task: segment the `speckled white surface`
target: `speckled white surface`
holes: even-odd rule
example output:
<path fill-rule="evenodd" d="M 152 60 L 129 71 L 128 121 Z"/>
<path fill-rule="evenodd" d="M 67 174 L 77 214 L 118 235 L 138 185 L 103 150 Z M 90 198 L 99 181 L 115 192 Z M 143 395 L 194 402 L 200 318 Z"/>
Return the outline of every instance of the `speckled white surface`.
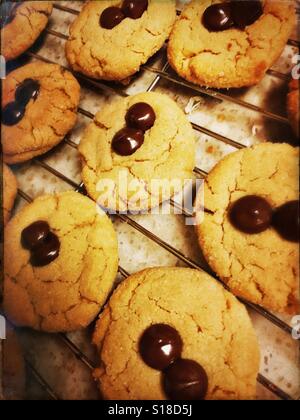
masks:
<path fill-rule="evenodd" d="M 180 88 L 173 83 L 161 79 L 155 90 L 171 95 L 186 112 L 191 121 L 218 133 L 247 145 L 267 140 L 292 140 L 292 133 L 289 126 L 269 120 L 262 115 L 226 101 L 220 101 L 185 88 Z M 99 397 L 89 370 L 72 353 L 58 337 L 22 330 L 20 334 L 27 356 L 35 365 L 37 369 L 62 399 L 95 399 Z M 256 313 L 250 312 L 259 340 L 262 354 L 261 373 L 294 397 L 299 397 L 299 373 L 297 344 L 293 339 Z M 115 219 L 115 227 L 118 233 L 120 249 L 120 265 L 130 273 L 137 271 L 145 267 L 162 265 L 169 266 L 182 264 L 177 258 L 126 224 Z M 145 215 L 133 216 L 133 219 L 195 261 L 202 262 L 200 250 L 192 227 L 185 226 L 184 216 L 172 215 Z M 225 93 L 285 116 L 285 97 L 287 90 L 287 82 L 268 75 L 260 84 L 250 89 L 242 89 Z M 20 188 L 32 197 L 51 192 L 67 190 L 71 187 L 33 162 L 13 167 L 19 182 Z M 62 144 L 41 158 L 48 164 L 76 182 L 80 183 L 80 164 L 77 151 L 66 143 Z M 219 141 L 197 132 L 197 166 L 207 171 L 224 155 L 233 151 L 233 147 L 227 146 Z M 60 64 L 67 65 L 64 55 L 64 41 L 50 35 L 45 35 L 34 51 Z M 92 90 L 83 86 L 80 106 L 93 113 L 99 110 L 106 102 L 114 99 L 114 95 L 104 90 Z M 51 29 L 67 34 L 69 25 L 76 16 L 54 9 L 49 25 Z M 143 71 L 137 76 L 126 89 L 130 94 L 145 90 L 155 76 L 152 72 Z M 72 334 L 70 338 L 94 361 L 94 351 L 90 344 L 91 328 L 86 331 Z M 288 74 L 291 68 L 291 59 L 296 50 L 288 45 L 273 69 Z M 78 144 L 83 128 L 89 123 L 89 119 L 80 115 L 77 124 L 67 138 Z M 37 386 L 29 372 L 28 379 L 28 398 L 45 398 L 46 394 Z M 269 392 L 258 384 L 257 398 L 276 398 Z M 152 60 L 150 65 L 161 68 L 165 56 L 163 51 Z M 61 1 L 62 4 L 79 10 L 82 2 L 74 1 Z M 18 198 L 15 211 L 25 204 L 23 200 Z M 290 322 L 289 316 L 284 321 Z"/>

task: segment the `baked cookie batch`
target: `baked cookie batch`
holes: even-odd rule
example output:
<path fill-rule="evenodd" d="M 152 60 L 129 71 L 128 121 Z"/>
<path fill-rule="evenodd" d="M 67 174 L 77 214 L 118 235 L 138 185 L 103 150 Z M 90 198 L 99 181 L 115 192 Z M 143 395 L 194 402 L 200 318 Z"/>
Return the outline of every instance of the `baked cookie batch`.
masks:
<path fill-rule="evenodd" d="M 277 312 L 296 313 L 299 306 L 299 230 L 298 149 L 286 144 L 265 143 L 230 154 L 219 162 L 204 181 L 204 204 L 199 193 L 196 202 L 197 235 L 205 258 L 218 277 L 229 286 L 231 293 L 202 271 L 183 268 L 149 268 L 124 280 L 107 300 L 113 289 L 118 269 L 118 241 L 112 222 L 101 208 L 119 212 L 148 210 L 169 199 L 182 189 L 186 180 L 192 179 L 195 162 L 195 136 L 191 125 L 176 103 L 167 96 L 157 93 L 142 93 L 105 104 L 84 132 L 79 148 L 82 166 L 82 177 L 89 198 L 73 191 L 36 198 L 9 221 L 18 187 L 13 172 L 3 164 L 3 183 L 4 259 L 3 311 L 14 325 L 51 333 L 72 331 L 87 327 L 101 314 L 96 324 L 93 340 L 99 355 L 99 366 L 93 374 L 105 399 L 155 399 L 188 400 L 211 399 L 254 399 L 260 359 L 258 342 L 247 311 L 234 295 Z M 169 62 L 178 75 L 196 84 L 217 88 L 245 87 L 258 83 L 282 52 L 294 26 L 295 12 L 293 4 L 276 1 L 191 1 L 177 19 L 175 1 L 139 0 L 87 1 L 71 26 L 69 39 L 66 43 L 66 56 L 72 70 L 93 78 L 125 83 L 169 40 L 167 51 Z M 2 139 L 3 161 L 9 164 L 22 163 L 47 152 L 58 144 L 75 125 L 81 87 L 71 72 L 55 64 L 31 63 L 12 71 L 2 83 Z M 25 2 L 6 5 L 1 20 L 2 53 L 7 60 L 16 59 L 32 45 L 46 26 L 52 10 L 51 2 Z M 299 118 L 298 108 L 299 94 L 297 81 L 292 81 L 289 86 L 287 108 L 292 127 L 298 134 Z M 158 191 L 152 186 L 153 178 L 161 183 Z M 174 179 L 180 182 L 168 188 Z"/>

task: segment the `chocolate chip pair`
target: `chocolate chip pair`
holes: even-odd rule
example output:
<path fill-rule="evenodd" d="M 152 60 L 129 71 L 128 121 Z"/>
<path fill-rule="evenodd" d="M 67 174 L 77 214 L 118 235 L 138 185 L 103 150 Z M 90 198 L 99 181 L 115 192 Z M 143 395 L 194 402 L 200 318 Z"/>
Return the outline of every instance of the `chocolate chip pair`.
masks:
<path fill-rule="evenodd" d="M 51 231 L 48 223 L 44 221 L 38 221 L 33 223 L 27 227 L 22 231 L 21 238 L 21 242 L 23 247 L 31 251 L 31 256 L 30 261 L 33 266 L 37 266 L 41 267 L 49 264 L 57 258 L 59 254 L 60 247 L 60 243 L 58 237 Z"/>
<path fill-rule="evenodd" d="M 142 102 L 134 105 L 129 109 L 126 115 L 126 120 L 127 126 L 118 132 L 114 137 L 112 142 L 112 146 L 115 152 L 122 156 L 127 156 L 132 155 L 135 151 L 141 147 L 144 142 L 144 133 L 148 130 L 154 125 L 156 118 L 155 112 L 151 106 L 146 103 Z"/>
<path fill-rule="evenodd" d="M 273 226 L 283 239 L 293 242 L 299 242 L 299 201 L 289 201 L 273 211 L 271 204 L 262 197 L 254 195 L 249 195 L 241 198 L 232 205 L 229 211 L 229 218 L 232 225 L 242 232 L 250 234 L 255 234 L 260 233 Z"/>
<path fill-rule="evenodd" d="M 152 368 L 163 372 L 163 384 L 166 395 L 173 400 L 200 400 L 204 399 L 208 388 L 208 379 L 205 370 L 195 361 L 181 358 L 183 343 L 179 333 L 172 327 L 166 324 L 154 324 L 145 330 L 139 342 L 139 351 L 144 362 Z"/>
<path fill-rule="evenodd" d="M 202 20 L 204 26 L 210 31 L 223 31 L 233 27 L 243 30 L 246 26 L 253 24 L 263 13 L 263 9 L 261 1 L 255 0 L 235 0 L 233 1 L 214 4 L 208 7 L 204 12 Z"/>
<path fill-rule="evenodd" d="M 120 24 L 125 18 L 139 19 L 148 8 L 148 0 L 125 0 L 123 3 L 121 8 L 114 6 L 108 8 L 103 11 L 100 18 L 100 25 L 105 29 L 112 29 L 116 26 Z"/>
<path fill-rule="evenodd" d="M 31 99 L 36 100 L 38 96 L 40 88 L 40 85 L 38 81 L 31 79 L 25 79 L 17 88 L 15 94 L 15 100 L 9 103 L 3 108 L 2 113 L 2 123 L 5 125 L 12 126 L 18 123 L 23 117 L 25 113 L 26 107 Z"/>

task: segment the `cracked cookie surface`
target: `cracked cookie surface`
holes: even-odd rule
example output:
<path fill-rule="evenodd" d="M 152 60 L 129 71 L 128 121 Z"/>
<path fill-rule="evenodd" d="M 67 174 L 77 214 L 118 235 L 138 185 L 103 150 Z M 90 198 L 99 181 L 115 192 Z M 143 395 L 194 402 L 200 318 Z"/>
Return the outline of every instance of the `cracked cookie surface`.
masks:
<path fill-rule="evenodd" d="M 294 132 L 297 137 L 299 137 L 299 84 L 299 80 L 294 79 L 290 81 L 289 86 L 289 91 L 287 99 L 287 111 L 290 122 Z"/>
<path fill-rule="evenodd" d="M 228 88 L 250 86 L 259 82 L 267 71 L 280 55 L 295 25 L 295 12 L 294 3 L 289 1 L 285 4 L 281 1 L 267 0 L 263 1 L 263 14 L 257 21 L 245 28 L 245 30 L 231 29 L 219 32 L 209 32 L 202 23 L 202 16 L 207 7 L 214 3 L 220 3 L 220 1 L 204 0 L 194 0 L 184 9 L 179 19 L 175 24 L 170 37 L 168 48 L 168 56 L 170 64 L 179 75 L 193 83 L 205 86 L 219 88 Z"/>
<path fill-rule="evenodd" d="M 4 226 L 6 225 L 10 217 L 11 211 L 13 209 L 14 203 L 17 193 L 17 181 L 15 176 L 11 170 L 7 165 L 3 164 L 3 200 L 2 204 L 3 208 L 3 222 Z"/>
<path fill-rule="evenodd" d="M 260 234 L 247 234 L 234 229 L 228 218 L 228 210 L 232 203 L 245 195 L 257 195 L 266 199 L 274 209 L 289 201 L 299 199 L 298 186 L 298 148 L 294 148 L 286 144 L 277 144 L 266 143 L 230 154 L 217 164 L 207 177 L 204 188 L 204 206 L 207 211 L 203 214 L 200 208 L 203 203 L 197 203 L 198 211 L 197 215 L 205 219 L 197 227 L 199 242 L 207 261 L 220 278 L 227 284 L 233 293 L 272 310 L 282 312 L 295 312 L 298 305 L 299 287 L 299 244 L 282 239 L 272 226 Z"/>
<path fill-rule="evenodd" d="M 27 49 L 31 47 L 45 28 L 47 24 L 53 8 L 51 1 L 23 1 L 21 5 L 17 7 L 14 17 L 11 22 L 4 26 L 1 30 L 1 52 L 7 61 L 8 60 L 14 59 L 24 53 Z"/>
<path fill-rule="evenodd" d="M 35 329 L 49 332 L 70 331 L 85 327 L 90 324 L 99 312 L 111 289 L 118 269 L 118 249 L 116 234 L 109 218 L 96 207 L 95 203 L 88 198 L 74 192 L 68 192 L 57 195 L 40 197 L 20 211 L 7 225 L 4 238 L 4 310 L 8 318 L 14 325 L 30 327 Z M 60 242 L 60 249 L 59 256 L 51 263 L 43 267 L 33 267 L 30 262 L 30 252 L 21 246 L 21 234 L 24 228 L 39 220 L 47 221 L 52 232 L 56 234 Z"/>
<path fill-rule="evenodd" d="M 179 333 L 183 342 L 182 357 L 196 361 L 205 369 L 208 377 L 208 388 L 207 399 L 247 399 L 254 398 L 256 390 L 256 378 L 259 367 L 259 352 L 257 340 L 247 312 L 243 305 L 212 278 L 204 272 L 183 268 L 153 268 L 134 274 L 122 283 L 114 293 L 97 323 L 93 339 L 100 356 L 100 367 L 94 371 L 94 376 L 99 382 L 100 391 L 105 399 L 138 400 L 148 399 L 159 400 L 166 399 L 161 382 L 161 372 L 151 368 L 144 363 L 138 352 L 138 344 L 143 331 L 153 324 L 164 323 L 176 329 Z"/>
<path fill-rule="evenodd" d="M 171 0 L 162 1 L 154 0 L 149 0 L 148 8 L 139 19 L 126 18 L 118 25 L 111 29 L 103 29 L 98 22 L 102 13 L 107 7 L 123 5 L 121 0 L 113 0 L 111 1 L 90 1 L 85 4 L 80 14 L 70 27 L 70 37 L 66 44 L 66 56 L 72 68 L 88 76 L 105 80 L 122 81 L 133 75 L 139 70 L 141 65 L 145 63 L 161 48 L 171 32 L 172 26 L 176 18 L 175 2 Z"/>
<path fill-rule="evenodd" d="M 38 62 L 28 64 L 10 73 L 3 83 L 2 109 L 9 103 L 14 101 L 16 89 L 20 83 L 27 79 L 32 79 L 36 81 L 40 84 L 40 89 L 36 100 L 31 99 L 26 108 L 25 115 L 17 124 L 10 126 L 2 124 L 2 137 L 3 157 L 5 162 L 10 163 L 17 163 L 29 160 L 34 157 L 45 153 L 58 144 L 73 127 L 77 119 L 77 108 L 80 98 L 80 87 L 77 81 L 72 74 L 58 65 Z"/>
<path fill-rule="evenodd" d="M 195 136 L 191 125 L 176 103 L 166 95 L 155 93 L 144 93 L 116 101 L 104 107 L 96 115 L 94 120 L 88 127 L 84 134 L 79 147 L 83 162 L 82 177 L 89 194 L 93 199 L 103 206 L 115 210 L 135 210 L 148 209 L 157 205 L 182 189 L 185 180 L 193 179 L 193 170 L 195 162 Z M 154 126 L 145 133 L 145 139 L 143 144 L 132 156 L 120 156 L 112 148 L 112 142 L 114 135 L 126 125 L 125 118 L 128 108 L 140 102 L 145 102 L 152 107 L 156 115 Z M 161 188 L 157 189 L 151 180 L 159 180 Z"/>

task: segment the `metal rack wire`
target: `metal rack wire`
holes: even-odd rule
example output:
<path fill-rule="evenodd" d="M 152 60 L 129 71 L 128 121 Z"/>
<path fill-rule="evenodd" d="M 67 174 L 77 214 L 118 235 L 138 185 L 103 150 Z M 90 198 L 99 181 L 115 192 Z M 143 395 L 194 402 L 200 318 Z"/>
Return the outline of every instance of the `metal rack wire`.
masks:
<path fill-rule="evenodd" d="M 229 101 L 235 104 L 256 112 L 267 118 L 285 124 L 289 123 L 287 118 L 281 116 L 273 113 L 262 108 L 220 92 L 199 87 L 187 82 L 172 74 L 169 67 L 167 62 L 162 66 L 162 70 L 146 65 L 142 66 L 142 70 L 153 73 L 156 76 L 147 89 L 148 92 L 154 90 L 161 79 L 167 80 L 183 88 L 188 88 L 197 93 L 215 98 L 224 101 Z M 164 249 L 171 253 L 188 266 L 200 270 L 206 270 L 219 281 L 215 274 L 203 267 L 199 264 L 186 256 L 180 251 L 170 245 L 135 221 L 128 215 L 118 214 L 114 216 L 137 231 L 146 236 Z M 255 311 L 281 329 L 287 334 L 291 334 L 292 330 L 290 326 L 274 315 L 265 309 L 243 299 L 239 299 L 248 307 Z M 77 183 L 46 163 L 41 157 L 33 159 L 33 162 L 69 185 L 78 192 L 85 194 L 84 185 Z M 77 77 L 78 81 L 88 81 L 89 85 L 98 90 L 116 94 L 123 97 L 129 96 L 124 90 L 117 87 L 112 87 L 104 82 L 96 81 L 78 73 L 71 72 Z M 68 348 L 88 369 L 93 370 L 95 366 L 83 352 L 64 334 L 57 334 Z M 192 124 L 195 130 L 226 144 L 238 149 L 244 148 L 244 145 L 232 139 L 228 138 L 197 124 Z M 286 400 L 292 400 L 293 398 L 261 374 L 259 374 L 257 380 L 261 384 L 280 398 Z M 57 400 L 60 398 L 31 363 L 26 359 L 27 363 L 35 378 L 47 393 L 50 399 Z M 58 10 L 77 15 L 80 13 L 76 10 L 54 2 L 54 7 Z M 183 215 L 189 217 L 193 216 L 190 210 L 180 207 L 182 206 L 171 198 L 170 202 L 173 206 L 181 210 Z M 27 52 L 28 56 L 35 59 L 50 63 L 55 63 L 37 53 Z M 64 40 L 69 38 L 64 34 L 47 28 L 46 33 Z M 267 73 L 271 76 L 285 80 L 287 76 L 279 72 L 270 69 Z M 77 112 L 92 120 L 95 116 L 90 112 L 84 109 L 79 107 Z M 195 167 L 194 172 L 198 177 L 205 178 L 207 172 L 200 168 Z M 65 143 L 76 150 L 77 146 L 68 136 L 64 140 Z M 23 191 L 19 190 L 19 195 L 28 202 L 32 201 L 31 197 Z M 124 269 L 119 266 L 119 274 L 126 278 L 130 274 Z M 294 40 L 289 40 L 290 45 L 299 47 L 299 42 Z"/>

